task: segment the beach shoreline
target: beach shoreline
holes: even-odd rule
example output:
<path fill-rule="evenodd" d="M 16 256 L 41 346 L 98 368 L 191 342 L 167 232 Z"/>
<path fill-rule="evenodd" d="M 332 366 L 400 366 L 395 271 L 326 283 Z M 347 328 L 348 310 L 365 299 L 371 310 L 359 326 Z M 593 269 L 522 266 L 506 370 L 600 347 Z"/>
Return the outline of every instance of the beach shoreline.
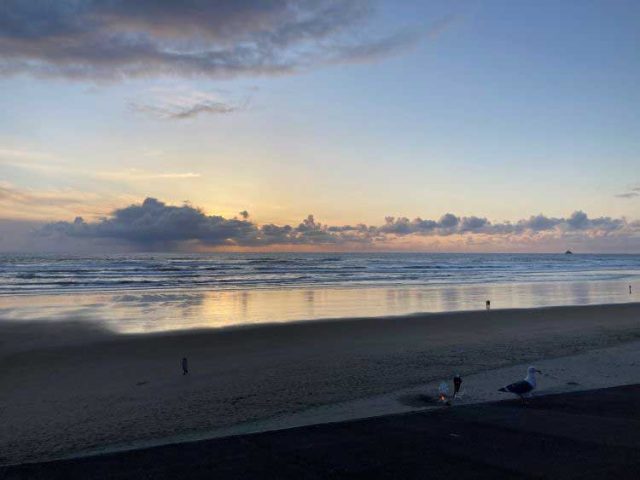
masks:
<path fill-rule="evenodd" d="M 142 333 L 217 328 L 238 325 L 282 323 L 288 322 L 412 315 L 421 312 L 465 312 L 484 308 L 486 300 L 490 300 L 492 309 L 514 309 L 582 305 L 623 304 L 640 300 L 640 290 L 630 291 L 629 286 L 637 277 L 636 270 L 616 273 L 593 270 L 588 275 L 582 272 L 582 280 L 567 277 L 565 272 L 525 280 L 512 271 L 499 281 L 465 281 L 466 272 L 442 273 L 449 283 L 399 283 L 361 285 L 356 283 L 310 285 L 303 282 L 277 286 L 257 280 L 252 286 L 243 285 L 203 288 L 186 283 L 177 289 L 168 285 L 128 286 L 113 290 L 107 288 L 91 291 L 75 286 L 62 288 L 54 283 L 48 292 L 32 292 L 27 288 L 11 290 L 15 295 L 0 294 L 0 318 L 4 320 L 38 322 L 54 321 L 67 322 L 72 319 L 99 324 L 118 333 Z M 418 262 L 411 262 L 398 270 L 413 272 Z M 467 270 L 476 272 L 470 265 Z"/>
<path fill-rule="evenodd" d="M 418 314 L 390 317 L 334 319 L 150 334 L 116 334 L 76 320 L 60 330 L 60 323 L 3 322 L 0 358 L 2 362 L 0 408 L 5 419 L 0 431 L 1 464 L 41 461 L 122 445 L 137 445 L 203 436 L 252 428 L 273 429 L 411 410 L 425 406 L 403 404 L 400 399 L 419 391 L 432 391 L 437 383 L 459 372 L 465 379 L 464 388 L 476 392 L 462 402 L 491 401 L 477 386 L 487 381 L 492 392 L 504 380 L 521 378 L 518 368 L 529 362 L 555 362 L 554 371 L 572 365 L 572 380 L 579 370 L 596 364 L 600 372 L 582 387 L 614 386 L 616 381 L 631 383 L 634 378 L 635 344 L 640 338 L 640 303 L 609 305 Z M 188 355 L 192 372 L 187 376 L 181 375 L 179 360 Z M 37 330 L 47 341 L 33 342 L 33 333 Z M 51 337 L 47 326 L 60 332 L 58 339 Z"/>

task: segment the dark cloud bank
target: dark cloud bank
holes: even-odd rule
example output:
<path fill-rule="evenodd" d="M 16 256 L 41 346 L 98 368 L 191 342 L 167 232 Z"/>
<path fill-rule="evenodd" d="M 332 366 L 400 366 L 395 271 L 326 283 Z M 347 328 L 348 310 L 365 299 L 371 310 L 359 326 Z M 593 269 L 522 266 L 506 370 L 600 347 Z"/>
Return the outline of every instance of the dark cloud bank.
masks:
<path fill-rule="evenodd" d="M 149 197 L 143 203 L 116 210 L 110 217 L 91 223 L 78 218 L 73 222 L 60 222 L 47 224 L 37 232 L 40 236 L 49 238 L 102 239 L 127 243 L 140 250 L 209 247 L 263 247 L 277 245 L 335 246 L 358 245 L 363 247 L 388 244 L 400 238 L 417 237 L 449 237 L 455 235 L 466 237 L 482 236 L 502 240 L 520 240 L 540 236 L 575 239 L 610 238 L 617 241 L 640 240 L 640 223 L 607 217 L 589 218 L 584 212 L 578 211 L 566 218 L 555 218 L 538 215 L 512 223 L 508 222 L 494 223 L 482 217 L 461 217 L 448 213 L 436 220 L 387 217 L 382 226 L 354 225 L 332 226 L 318 223 L 311 214 L 297 226 L 268 224 L 258 225 L 250 220 L 248 212 L 240 212 L 238 219 L 207 214 L 189 205 L 171 206 Z"/>
<path fill-rule="evenodd" d="M 192 0 L 171 1 L 151 0 L 5 0 L 0 3 L 0 74 L 27 73 L 39 75 L 99 79 L 161 74 L 200 75 L 215 77 L 243 74 L 279 74 L 292 72 L 316 64 L 364 61 L 394 52 L 414 42 L 422 34 L 405 31 L 392 33 L 387 36 L 372 35 L 365 22 L 372 14 L 372 2 L 365 0 Z"/>

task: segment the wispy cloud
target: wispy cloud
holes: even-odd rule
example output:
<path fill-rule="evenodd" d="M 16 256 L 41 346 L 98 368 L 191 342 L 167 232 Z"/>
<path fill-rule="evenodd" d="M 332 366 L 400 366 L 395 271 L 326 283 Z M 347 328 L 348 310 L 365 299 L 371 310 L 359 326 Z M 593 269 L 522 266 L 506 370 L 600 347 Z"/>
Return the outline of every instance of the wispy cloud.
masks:
<path fill-rule="evenodd" d="M 76 195 L 70 194 L 70 192 L 60 191 L 40 191 L 22 190 L 14 187 L 5 181 L 0 184 L 0 201 L 4 203 L 8 201 L 30 205 L 41 202 L 45 202 L 49 204 L 61 204 L 66 205 L 77 204 L 81 204 L 83 199 Z"/>
<path fill-rule="evenodd" d="M 95 173 L 96 176 L 104 178 L 133 181 L 138 180 L 169 179 L 192 179 L 201 177 L 201 173 L 189 172 L 154 172 L 131 168 L 111 171 L 104 171 Z"/>
<path fill-rule="evenodd" d="M 614 195 L 614 196 L 618 198 L 629 199 L 640 197 L 640 186 L 633 186 L 629 188 L 628 187 L 628 191 Z"/>
<path fill-rule="evenodd" d="M 30 189 L 20 188 L 7 182 L 0 182 L 0 209 L 2 218 L 34 220 L 39 220 L 47 218 L 62 218 L 77 215 L 81 215 L 91 218 L 107 214 L 113 209 L 116 204 L 126 201 L 130 197 L 122 195 L 105 194 L 98 192 L 79 191 L 71 188 L 51 189 Z"/>
<path fill-rule="evenodd" d="M 238 110 L 238 107 L 229 105 L 221 102 L 208 101 L 204 101 L 187 106 L 177 106 L 173 105 L 159 106 L 135 103 L 131 103 L 132 108 L 139 112 L 150 114 L 159 118 L 170 119 L 186 119 L 195 117 L 201 114 L 227 114 Z"/>
<path fill-rule="evenodd" d="M 27 150 L 14 150 L 0 149 L 0 165 L 8 165 L 29 171 L 37 171 L 43 174 L 58 174 L 73 175 L 91 178 L 104 178 L 116 180 L 129 181 L 161 179 L 190 179 L 202 177 L 198 172 L 152 171 L 136 168 L 131 168 L 97 171 L 93 169 L 84 169 L 68 163 L 61 160 L 53 154 L 41 152 L 34 152 Z M 164 153 L 158 151 L 144 151 L 139 156 L 146 157 L 160 156 Z M 13 152 L 13 157 L 7 154 L 3 155 L 3 152 Z"/>
<path fill-rule="evenodd" d="M 112 79 L 163 74 L 170 75 L 202 75 L 210 77 L 224 77 L 233 75 L 284 74 L 326 62 L 328 58 L 338 62 L 365 61 L 398 51 L 405 45 L 417 41 L 418 36 L 397 32 L 380 38 L 367 33 L 362 27 L 373 14 L 373 3 L 366 0 L 245 0 L 186 0 L 179 2 L 162 2 L 155 0 L 61 0 L 54 2 L 26 2 L 22 0 L 5 0 L 0 11 L 0 75 L 24 72 L 38 75 L 98 79 Z"/>
<path fill-rule="evenodd" d="M 242 100 L 233 98 L 229 92 L 213 91 L 202 91 L 181 84 L 170 87 L 154 87 L 144 96 L 148 98 L 137 98 L 129 102 L 129 106 L 133 111 L 147 115 L 154 118 L 169 120 L 183 120 L 197 117 L 201 115 L 225 115 L 248 108 L 251 97 L 246 97 Z"/>
<path fill-rule="evenodd" d="M 179 179 L 194 178 L 198 178 L 202 175 L 198 173 L 188 172 L 183 173 L 165 173 L 153 174 L 150 178 L 168 178 Z"/>
<path fill-rule="evenodd" d="M 55 158 L 51 153 L 38 151 L 18 149 L 14 149 L 0 148 L 0 159 L 8 159 L 47 160 Z"/>

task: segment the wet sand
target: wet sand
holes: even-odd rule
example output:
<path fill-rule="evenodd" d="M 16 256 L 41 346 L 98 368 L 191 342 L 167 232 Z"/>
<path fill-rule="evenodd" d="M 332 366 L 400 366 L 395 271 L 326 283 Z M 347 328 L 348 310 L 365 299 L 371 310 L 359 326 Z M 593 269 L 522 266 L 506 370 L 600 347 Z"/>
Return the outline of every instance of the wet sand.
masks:
<path fill-rule="evenodd" d="M 635 348 L 618 357 L 616 350 L 640 338 L 640 305 L 636 304 L 427 314 L 398 317 L 333 320 L 143 335 L 117 335 L 82 322 L 42 323 L 0 322 L 0 416 L 0 464 L 38 461 L 113 447 L 124 448 L 211 435 L 233 428 L 267 428 L 287 424 L 279 420 L 308 415 L 308 422 L 340 420 L 340 406 L 351 405 L 349 414 L 364 417 L 388 412 L 389 404 L 401 410 L 423 407 L 404 399 L 458 373 L 465 377 L 465 388 L 473 385 L 474 375 L 485 375 L 482 385 L 493 382 L 491 393 L 513 375 L 521 376 L 517 367 L 511 372 L 505 367 L 561 357 L 569 360 L 554 364 L 557 377 L 563 363 L 585 366 L 589 360 L 574 360 L 592 351 L 592 361 L 600 361 L 598 382 L 613 385 L 632 381 Z M 191 374 L 183 377 L 179 359 L 189 357 Z M 489 397 L 469 394 L 467 401 L 484 401 Z M 623 366 L 628 375 L 623 382 L 616 377 Z M 561 377 L 557 388 L 572 381 Z M 597 349 L 609 349 L 605 356 L 595 353 Z"/>

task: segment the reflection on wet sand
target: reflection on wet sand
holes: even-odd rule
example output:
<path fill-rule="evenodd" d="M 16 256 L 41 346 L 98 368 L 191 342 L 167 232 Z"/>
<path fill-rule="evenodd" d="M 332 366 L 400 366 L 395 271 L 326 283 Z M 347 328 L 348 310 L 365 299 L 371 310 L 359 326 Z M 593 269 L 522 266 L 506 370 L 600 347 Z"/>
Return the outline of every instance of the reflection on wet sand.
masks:
<path fill-rule="evenodd" d="M 0 298 L 0 318 L 11 320 L 33 320 L 44 321 L 67 320 L 97 321 L 112 330 L 124 333 L 165 331 L 182 329 L 201 328 L 328 318 L 361 317 L 399 315 L 418 312 L 436 312 L 484 309 L 485 301 L 490 298 L 492 308 L 522 308 L 561 305 L 599 304 L 638 301 L 637 295 L 628 293 L 628 282 L 599 282 L 500 284 L 425 287 L 286 289 L 180 292 L 129 292 L 125 294 L 84 294 L 32 295 Z"/>

